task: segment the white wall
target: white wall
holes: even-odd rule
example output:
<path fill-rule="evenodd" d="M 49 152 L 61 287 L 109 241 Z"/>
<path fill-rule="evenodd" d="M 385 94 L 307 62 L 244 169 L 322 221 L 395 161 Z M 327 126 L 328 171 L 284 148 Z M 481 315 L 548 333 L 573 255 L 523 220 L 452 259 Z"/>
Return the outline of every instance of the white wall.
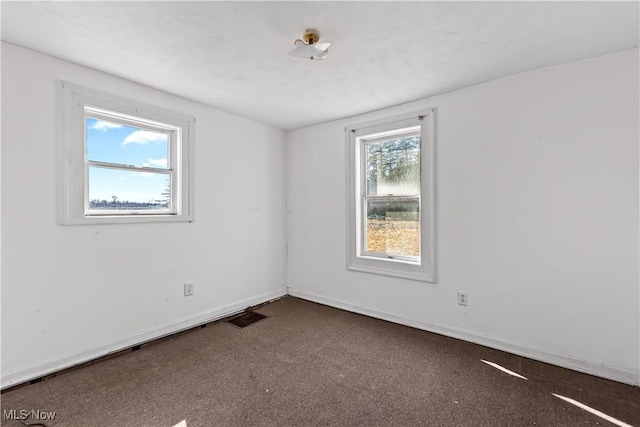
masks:
<path fill-rule="evenodd" d="M 292 131 L 288 136 L 288 282 L 290 294 L 457 337 L 638 385 L 639 369 L 638 137 L 639 119 L 638 50 L 632 50 L 528 72 L 357 117 Z M 346 125 L 426 108 L 436 106 L 437 194 L 437 281 L 436 285 L 345 270 L 345 141 L 343 129 Z M 457 291 L 468 291 L 469 306 L 457 306 Z"/>
<path fill-rule="evenodd" d="M 2 381 L 3 387 L 130 345 L 285 294 L 285 196 L 284 191 L 285 135 L 281 130 L 6 43 L 2 44 Z M 55 174 L 56 168 L 56 86 L 59 79 L 196 116 L 195 223 L 85 226 L 56 226 Z M 195 282 L 195 295 L 183 298 L 183 282 Z"/>
<path fill-rule="evenodd" d="M 458 337 L 630 383 L 638 383 L 639 338 L 638 239 L 638 50 L 629 51 L 529 72 L 358 117 L 292 131 L 285 147 L 283 131 L 89 69 L 2 43 L 2 387 L 13 384 L 240 309 L 285 293 L 285 269 L 291 294 Z M 196 221 L 192 224 L 60 226 L 55 223 L 56 81 L 68 81 L 196 116 Z M 345 270 L 345 125 L 428 107 L 437 107 L 437 184 L 438 280 L 435 285 Z M 455 304 L 458 290 L 469 292 L 469 307 Z M 195 282 L 195 296 L 182 297 L 182 283 Z M 287 189 L 288 213 L 283 209 Z"/>

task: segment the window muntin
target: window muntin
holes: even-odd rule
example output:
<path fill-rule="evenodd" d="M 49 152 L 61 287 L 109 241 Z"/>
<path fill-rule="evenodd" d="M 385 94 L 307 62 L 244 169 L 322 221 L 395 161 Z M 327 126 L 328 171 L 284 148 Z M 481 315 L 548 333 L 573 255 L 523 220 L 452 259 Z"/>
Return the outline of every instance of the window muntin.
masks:
<path fill-rule="evenodd" d="M 59 199 L 58 215 L 61 225 L 193 221 L 193 202 L 195 117 L 157 107 L 61 81 L 61 98 L 59 162 Z"/>
<path fill-rule="evenodd" d="M 430 282 L 435 282 L 435 155 L 434 108 L 421 111 L 346 127 L 348 184 L 347 253 L 347 269 L 352 270 Z"/>

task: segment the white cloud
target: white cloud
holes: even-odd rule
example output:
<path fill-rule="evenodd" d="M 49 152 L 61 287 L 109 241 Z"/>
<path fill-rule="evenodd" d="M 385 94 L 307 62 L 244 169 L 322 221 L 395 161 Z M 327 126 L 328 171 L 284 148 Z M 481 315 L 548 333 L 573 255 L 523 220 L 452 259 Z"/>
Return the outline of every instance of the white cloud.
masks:
<path fill-rule="evenodd" d="M 137 130 L 127 136 L 122 143 L 123 146 L 132 143 L 143 144 L 147 144 L 150 142 L 166 142 L 168 137 L 164 134 L 159 133 L 145 130 Z"/>
<path fill-rule="evenodd" d="M 110 129 L 115 129 L 123 127 L 121 126 L 123 125 L 102 121 L 98 120 L 90 126 L 90 128 L 96 130 L 100 131 L 105 132 Z"/>
<path fill-rule="evenodd" d="M 150 158 L 148 162 L 150 163 L 148 164 L 155 166 L 166 167 L 167 165 L 167 159 L 154 159 Z"/>

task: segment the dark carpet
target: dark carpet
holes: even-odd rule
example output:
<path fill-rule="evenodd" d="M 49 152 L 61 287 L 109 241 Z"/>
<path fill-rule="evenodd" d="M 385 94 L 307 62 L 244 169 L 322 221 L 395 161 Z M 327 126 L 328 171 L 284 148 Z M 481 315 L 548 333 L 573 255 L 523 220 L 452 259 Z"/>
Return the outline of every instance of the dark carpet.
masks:
<path fill-rule="evenodd" d="M 615 425 L 552 395 L 556 393 L 573 399 L 628 424 L 640 426 L 640 388 L 579 373 L 462 341 L 359 315 L 287 296 L 255 310 L 269 317 L 242 329 L 222 321 L 143 345 L 136 351 L 127 351 L 45 378 L 40 382 L 11 389 L 2 394 L 2 426 L 23 426 L 20 421 L 10 420 L 11 410 L 55 411 L 55 419 L 44 422 L 47 427 L 66 426 L 126 427 L 130 426 L 171 427 L 185 419 L 187 427 L 232 426 L 553 426 Z M 480 359 L 496 363 L 527 378 L 517 378 L 484 363 Z"/>

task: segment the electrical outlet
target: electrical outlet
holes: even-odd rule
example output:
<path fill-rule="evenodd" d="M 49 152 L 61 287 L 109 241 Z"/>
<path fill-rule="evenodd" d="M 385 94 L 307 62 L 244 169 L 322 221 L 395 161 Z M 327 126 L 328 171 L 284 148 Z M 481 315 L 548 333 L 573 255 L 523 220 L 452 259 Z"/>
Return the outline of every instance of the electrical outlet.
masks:
<path fill-rule="evenodd" d="M 465 292 L 458 292 L 458 304 L 461 305 L 465 306 L 468 304 L 468 300 L 467 293 Z"/>
<path fill-rule="evenodd" d="M 193 295 L 194 289 L 194 284 L 192 283 L 185 283 L 184 286 L 184 296 L 189 296 Z"/>

